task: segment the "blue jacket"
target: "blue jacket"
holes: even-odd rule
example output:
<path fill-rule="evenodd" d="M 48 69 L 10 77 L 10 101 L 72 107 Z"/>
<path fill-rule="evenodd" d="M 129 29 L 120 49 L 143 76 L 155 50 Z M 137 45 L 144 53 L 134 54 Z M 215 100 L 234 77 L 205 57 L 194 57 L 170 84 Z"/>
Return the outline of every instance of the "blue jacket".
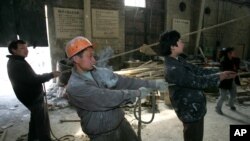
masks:
<path fill-rule="evenodd" d="M 76 107 L 78 115 L 81 120 L 81 126 L 83 131 L 90 136 L 93 135 L 97 135 L 109 132 L 118 128 L 120 124 L 124 118 L 124 113 L 121 107 L 122 105 L 135 102 L 136 98 L 136 93 L 140 92 L 137 89 L 141 87 L 146 87 L 155 88 L 155 82 L 151 81 L 137 79 L 124 77 L 116 74 L 109 70 L 104 68 L 97 68 L 90 71 L 93 80 L 87 77 L 76 72 L 73 67 L 71 76 L 68 82 L 67 88 L 67 92 L 69 96 L 69 100 L 72 105 Z"/>
<path fill-rule="evenodd" d="M 179 119 L 183 122 L 194 122 L 201 119 L 205 116 L 206 112 L 206 98 L 202 90 L 209 87 L 218 86 L 219 82 L 219 74 L 216 74 L 215 71 L 204 69 L 186 62 L 182 57 L 178 57 L 178 60 L 172 57 L 165 57 L 165 78 L 168 83 L 174 83 L 175 85 L 169 87 L 170 97 L 171 102 L 174 109 Z"/>

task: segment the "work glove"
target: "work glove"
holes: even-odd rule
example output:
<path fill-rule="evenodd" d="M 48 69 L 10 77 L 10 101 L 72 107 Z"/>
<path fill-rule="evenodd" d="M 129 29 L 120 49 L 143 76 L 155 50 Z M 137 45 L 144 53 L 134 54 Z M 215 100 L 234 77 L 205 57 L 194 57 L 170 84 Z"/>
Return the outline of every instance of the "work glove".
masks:
<path fill-rule="evenodd" d="M 153 90 L 149 88 L 141 87 L 139 88 L 140 94 L 141 99 L 142 98 L 146 98 L 145 97 L 150 95 L 150 94 Z"/>
<path fill-rule="evenodd" d="M 168 90 L 168 83 L 164 81 L 166 80 L 163 79 L 158 79 L 154 81 L 156 82 L 155 83 L 156 89 L 158 89 L 160 92 L 164 92 Z"/>

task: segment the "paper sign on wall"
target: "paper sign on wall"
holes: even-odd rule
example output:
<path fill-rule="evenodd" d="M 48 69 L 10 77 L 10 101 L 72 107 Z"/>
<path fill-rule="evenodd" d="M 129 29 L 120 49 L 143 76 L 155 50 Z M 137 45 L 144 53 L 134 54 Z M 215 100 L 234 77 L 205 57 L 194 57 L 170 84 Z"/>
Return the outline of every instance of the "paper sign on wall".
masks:
<path fill-rule="evenodd" d="M 118 10 L 108 10 L 96 9 L 92 9 L 92 21 L 93 37 L 110 38 L 118 38 L 119 36 L 119 14 Z"/>
<path fill-rule="evenodd" d="M 83 14 L 83 10 L 79 9 L 60 8 L 59 8 L 54 8 L 55 26 L 56 34 L 56 38 L 73 38 L 77 36 L 83 35 L 84 29 L 84 23 Z"/>
<path fill-rule="evenodd" d="M 190 20 L 178 19 L 173 19 L 173 28 L 171 29 L 176 30 L 182 35 L 183 35 L 190 32 Z M 181 39 L 185 42 L 189 42 L 189 36 L 186 36 Z"/>

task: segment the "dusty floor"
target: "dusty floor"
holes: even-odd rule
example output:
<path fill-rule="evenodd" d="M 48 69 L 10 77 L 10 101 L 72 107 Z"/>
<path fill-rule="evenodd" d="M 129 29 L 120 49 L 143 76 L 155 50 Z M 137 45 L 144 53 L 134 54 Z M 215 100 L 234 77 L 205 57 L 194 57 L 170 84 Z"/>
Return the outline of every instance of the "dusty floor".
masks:
<path fill-rule="evenodd" d="M 223 107 L 224 114 L 223 116 L 219 115 L 214 111 L 215 101 L 214 97 L 208 97 L 208 112 L 205 118 L 204 141 L 229 141 L 229 124 L 250 124 L 250 104 L 246 103 L 242 105 L 237 104 L 237 111 L 232 111 L 226 106 Z M 142 134 L 142 140 L 145 141 L 178 141 L 182 140 L 182 124 L 177 118 L 173 110 L 169 107 L 165 105 L 163 101 L 158 101 L 160 113 L 157 113 L 153 122 L 147 125 L 143 125 Z M 29 111 L 20 103 L 16 99 L 14 95 L 6 97 L 1 95 L 0 99 L 0 127 L 9 129 L 8 130 L 5 141 L 14 141 L 20 136 L 27 133 L 28 129 L 29 115 Z M 60 119 L 78 119 L 75 111 L 71 108 L 65 108 L 59 110 L 51 111 L 49 112 L 50 116 L 51 124 L 54 134 L 58 137 L 68 134 L 76 136 L 76 141 L 86 141 L 88 140 L 81 130 L 79 122 L 64 123 L 60 123 Z M 137 123 L 132 115 L 125 115 L 135 128 Z M 151 115 L 147 112 L 143 114 L 145 120 L 149 119 Z"/>

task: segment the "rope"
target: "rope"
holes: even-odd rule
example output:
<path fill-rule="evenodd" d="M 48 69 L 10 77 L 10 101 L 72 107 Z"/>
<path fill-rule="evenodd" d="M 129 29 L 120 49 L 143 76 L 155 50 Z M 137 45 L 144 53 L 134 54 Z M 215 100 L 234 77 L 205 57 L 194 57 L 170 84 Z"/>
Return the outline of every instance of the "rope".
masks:
<path fill-rule="evenodd" d="M 250 15 L 245 15 L 247 16 L 244 16 L 234 19 L 228 21 L 215 25 L 203 28 L 199 30 L 183 34 L 183 35 L 180 36 L 182 37 L 189 36 L 195 34 L 199 32 L 208 30 L 222 26 L 226 25 L 227 24 L 235 22 L 239 20 L 241 20 L 245 18 L 250 16 Z M 114 55 L 111 57 L 103 59 L 97 61 L 97 63 L 105 61 L 121 56 L 131 53 L 132 53 L 139 50 L 146 48 L 154 47 L 155 46 L 159 45 L 159 42 L 157 42 L 147 45 L 145 44 L 138 48 L 134 49 L 133 49 L 129 51 Z M 62 73 L 69 72 L 72 70 L 70 69 L 62 71 Z"/>
<path fill-rule="evenodd" d="M 247 16 L 244 16 L 230 20 L 222 23 L 207 27 L 203 28 L 200 30 L 199 30 L 192 32 L 187 33 L 182 35 L 182 37 L 189 36 L 197 33 L 201 31 L 205 31 L 208 30 L 222 26 L 226 25 L 227 24 L 235 22 L 239 20 L 241 20 L 245 18 L 250 16 L 250 15 L 245 15 Z"/>
<path fill-rule="evenodd" d="M 235 22 L 241 20 L 250 16 L 250 15 L 245 15 L 247 16 L 244 16 L 230 20 L 222 23 L 207 27 L 203 28 L 199 30 L 183 34 L 183 35 L 180 36 L 182 37 L 189 36 L 200 32 L 203 31 L 209 30 L 215 28 L 226 25 L 227 24 Z M 135 49 L 125 52 L 115 55 L 109 58 L 101 59 L 103 60 L 99 60 L 96 62 L 100 62 L 115 58 L 121 56 L 137 51 L 143 48 L 147 48 L 159 45 L 159 42 L 155 42 L 157 43 L 153 43 L 148 45 L 144 45 L 136 49 Z"/>
<path fill-rule="evenodd" d="M 137 135 L 139 139 L 139 141 L 142 141 L 141 136 L 141 127 L 142 123 L 147 124 L 151 123 L 153 120 L 155 116 L 155 107 L 156 101 L 155 94 L 153 94 L 152 97 L 152 116 L 150 120 L 148 121 L 143 121 L 141 118 L 141 99 L 140 95 L 138 98 L 139 98 L 136 103 L 134 109 L 134 116 L 138 121 L 138 128 Z M 137 107 L 138 109 L 138 117 L 137 114 Z"/>

